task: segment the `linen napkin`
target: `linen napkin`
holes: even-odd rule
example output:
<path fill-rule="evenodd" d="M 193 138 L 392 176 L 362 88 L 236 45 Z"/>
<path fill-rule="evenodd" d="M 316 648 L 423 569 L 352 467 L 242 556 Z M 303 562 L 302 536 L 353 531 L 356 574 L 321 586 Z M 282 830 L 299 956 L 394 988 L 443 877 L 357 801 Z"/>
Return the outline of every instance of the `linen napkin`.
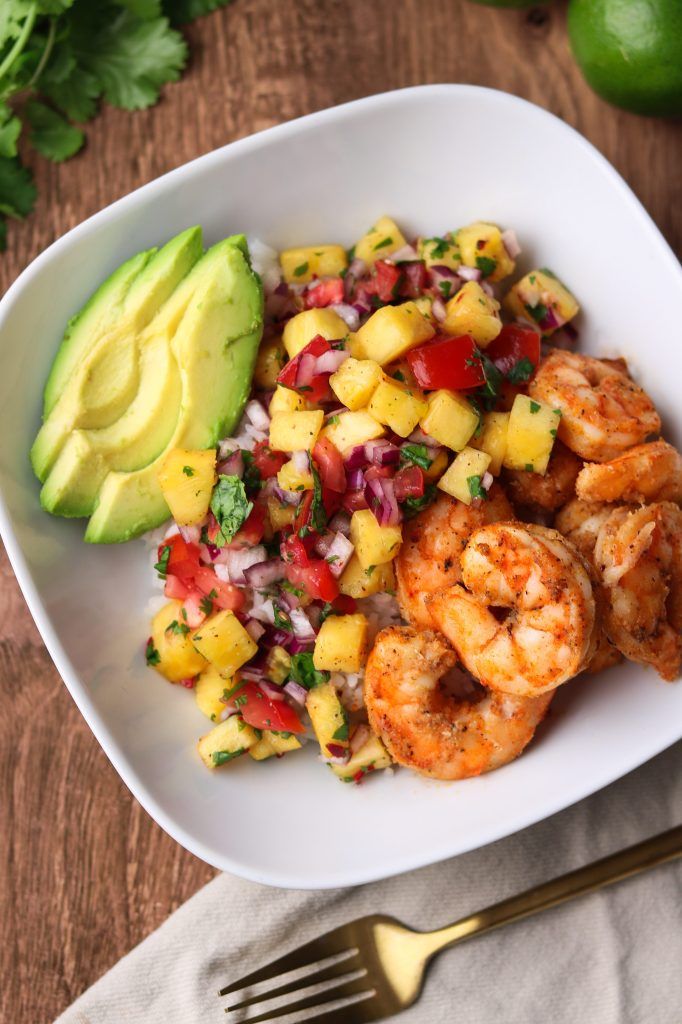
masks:
<path fill-rule="evenodd" d="M 58 1024 L 207 1024 L 244 1019 L 248 1011 L 226 1017 L 223 1011 L 230 1000 L 216 996 L 220 987 L 338 924 L 372 912 L 386 912 L 420 929 L 435 928 L 682 822 L 682 744 L 678 744 L 633 773 L 577 805 L 508 838 L 446 862 L 366 886 L 323 892 L 277 891 L 224 874 L 213 880 L 85 993 L 58 1020 Z M 679 1024 L 682 1019 L 682 862 L 678 861 L 444 952 L 432 966 L 421 1001 L 395 1019 L 408 1024 L 617 1024 Z"/>

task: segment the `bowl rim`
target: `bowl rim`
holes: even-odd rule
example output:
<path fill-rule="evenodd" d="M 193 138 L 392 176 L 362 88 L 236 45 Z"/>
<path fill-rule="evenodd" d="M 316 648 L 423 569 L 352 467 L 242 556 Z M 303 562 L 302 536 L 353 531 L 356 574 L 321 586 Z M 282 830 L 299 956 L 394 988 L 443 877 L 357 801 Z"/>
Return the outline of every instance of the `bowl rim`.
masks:
<path fill-rule="evenodd" d="M 51 658 L 76 705 L 124 784 L 147 812 L 177 843 L 208 864 L 254 882 L 281 888 L 332 889 L 376 881 L 471 851 L 548 818 L 615 781 L 644 763 L 640 756 L 625 770 L 606 767 L 599 776 L 593 776 L 568 803 L 558 797 L 548 805 L 519 812 L 514 829 L 493 824 L 478 830 L 472 839 L 453 835 L 451 841 L 429 846 L 419 853 L 396 854 L 389 865 L 371 864 L 338 877 L 338 871 L 325 875 L 323 867 L 313 881 L 287 873 L 266 872 L 214 849 L 192 835 L 169 814 L 161 808 L 111 734 L 64 649 L 35 586 L 0 487 L 0 535 L 23 596 Z M 59 259 L 62 251 L 97 232 L 101 225 L 132 209 L 143 210 L 147 196 L 184 177 L 197 165 L 208 166 L 221 162 L 228 153 L 232 159 L 259 148 L 273 138 L 283 139 L 360 111 L 386 109 L 417 97 L 426 100 L 450 95 L 475 101 L 482 98 L 525 112 L 571 136 L 573 146 L 580 146 L 610 179 L 649 235 L 653 234 L 682 280 L 682 268 L 668 242 L 625 180 L 593 144 L 558 116 L 526 99 L 489 87 L 457 83 L 442 83 L 414 86 L 375 94 L 317 111 L 262 130 L 194 158 L 133 190 L 87 218 L 50 244 L 20 274 L 0 300 L 0 333 L 14 300 L 30 286 L 44 265 Z M 680 739 L 679 728 L 675 735 L 654 737 L 646 761 Z"/>

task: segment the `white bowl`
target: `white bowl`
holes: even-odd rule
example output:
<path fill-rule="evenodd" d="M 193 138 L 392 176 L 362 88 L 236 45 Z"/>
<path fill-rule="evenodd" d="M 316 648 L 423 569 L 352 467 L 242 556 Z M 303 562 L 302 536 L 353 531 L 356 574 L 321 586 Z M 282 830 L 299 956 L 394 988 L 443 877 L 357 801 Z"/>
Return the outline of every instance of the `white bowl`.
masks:
<path fill-rule="evenodd" d="M 276 247 L 317 242 L 352 243 L 379 214 L 388 213 L 409 233 L 438 233 L 477 218 L 516 228 L 524 250 L 524 266 L 548 264 L 565 278 L 582 303 L 581 342 L 590 352 L 626 355 L 663 415 L 668 437 L 679 444 L 679 309 L 682 304 L 682 272 L 665 241 L 623 180 L 594 148 L 560 120 L 518 98 L 473 86 L 442 85 L 416 88 L 365 99 L 300 119 L 227 146 L 154 181 L 99 213 L 52 245 L 25 271 L 0 303 L 0 496 L 0 526 L 11 562 L 44 641 L 80 710 L 126 784 L 158 823 L 185 847 L 212 865 L 263 883 L 296 888 L 324 888 L 368 882 L 484 845 L 556 812 L 637 767 L 682 736 L 682 689 L 632 664 L 563 687 L 551 716 L 524 757 L 500 771 L 458 784 L 430 783 L 407 771 L 372 778 L 360 787 L 342 785 L 308 751 L 272 763 L 239 762 L 209 774 L 195 755 L 195 741 L 208 725 L 188 692 L 169 685 L 143 665 L 142 646 L 149 630 L 145 607 L 152 590 L 150 564 L 142 541 L 118 547 L 87 547 L 82 541 L 83 523 L 55 519 L 41 511 L 27 453 L 38 426 L 42 387 L 65 323 L 101 279 L 126 258 L 192 224 L 202 223 L 209 241 L 244 230 Z"/>

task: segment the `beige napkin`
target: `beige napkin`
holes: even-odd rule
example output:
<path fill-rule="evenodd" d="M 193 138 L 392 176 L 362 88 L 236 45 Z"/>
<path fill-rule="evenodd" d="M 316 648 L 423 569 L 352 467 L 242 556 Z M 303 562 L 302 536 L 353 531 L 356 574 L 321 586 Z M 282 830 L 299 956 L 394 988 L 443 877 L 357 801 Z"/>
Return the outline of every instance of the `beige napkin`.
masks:
<path fill-rule="evenodd" d="M 372 911 L 387 912 L 418 928 L 433 928 L 682 822 L 682 743 L 635 772 L 570 809 L 509 838 L 447 862 L 367 886 L 328 892 L 277 891 L 223 874 L 212 881 L 92 987 L 59 1018 L 59 1024 L 222 1024 L 241 1017 L 223 1014 L 229 1000 L 217 997 L 218 988 L 337 924 Z M 406 1024 L 610 1024 L 679 1024 L 682 1020 L 682 862 L 677 862 L 447 951 L 433 965 L 421 1001 L 397 1019 Z"/>

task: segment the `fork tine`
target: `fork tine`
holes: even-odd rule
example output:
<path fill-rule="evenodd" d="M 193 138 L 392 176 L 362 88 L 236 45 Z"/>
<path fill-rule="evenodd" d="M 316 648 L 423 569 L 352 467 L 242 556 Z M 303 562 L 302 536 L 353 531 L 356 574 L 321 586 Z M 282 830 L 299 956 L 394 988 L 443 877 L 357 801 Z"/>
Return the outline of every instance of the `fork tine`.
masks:
<path fill-rule="evenodd" d="M 265 966 L 223 987 L 219 992 L 221 996 L 261 982 L 267 981 L 280 975 L 310 965 L 334 955 L 347 951 L 350 957 L 353 949 L 344 938 L 345 930 L 342 926 L 304 944 Z"/>
<path fill-rule="evenodd" d="M 260 1024 L 260 1022 L 272 1021 L 296 1012 L 312 1008 L 319 1008 L 321 1014 L 325 1007 L 338 1000 L 355 995 L 367 994 L 367 998 L 373 997 L 376 993 L 368 986 L 367 977 L 363 976 L 355 980 L 340 986 L 334 986 L 323 991 L 294 1002 L 279 1006 L 253 1017 L 248 1017 L 242 1024 Z M 332 999 L 326 998 L 333 992 Z M 319 1001 L 325 999 L 324 1004 Z"/>
<path fill-rule="evenodd" d="M 270 999 L 287 994 L 314 984 L 318 984 L 346 976 L 360 969 L 359 951 L 356 950 L 351 956 L 333 964 L 327 968 L 322 967 L 312 973 L 283 985 L 245 999 L 238 1003 L 227 1007 L 228 1012 L 235 1011 L 265 1000 Z"/>

